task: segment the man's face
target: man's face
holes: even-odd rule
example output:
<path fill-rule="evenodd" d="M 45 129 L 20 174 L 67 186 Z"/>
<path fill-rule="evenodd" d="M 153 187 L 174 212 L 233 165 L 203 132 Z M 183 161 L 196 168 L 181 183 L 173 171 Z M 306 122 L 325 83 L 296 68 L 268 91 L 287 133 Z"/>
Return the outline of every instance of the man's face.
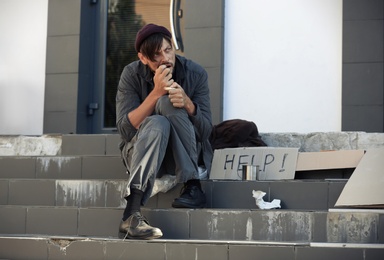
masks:
<path fill-rule="evenodd" d="M 165 65 L 170 68 L 171 72 L 172 73 L 174 69 L 175 61 L 175 51 L 173 47 L 168 41 L 163 38 L 163 40 L 161 48 L 156 52 L 155 53 L 154 58 L 153 56 L 154 61 L 151 60 L 140 53 L 138 55 L 143 64 L 148 65 L 153 72 L 161 65 Z"/>

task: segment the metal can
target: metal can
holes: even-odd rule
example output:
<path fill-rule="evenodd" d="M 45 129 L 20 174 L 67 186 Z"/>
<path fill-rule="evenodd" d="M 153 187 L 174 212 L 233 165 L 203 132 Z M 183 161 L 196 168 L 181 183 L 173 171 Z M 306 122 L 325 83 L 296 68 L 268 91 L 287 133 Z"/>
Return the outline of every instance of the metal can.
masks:
<path fill-rule="evenodd" d="M 242 172 L 242 179 L 245 180 L 258 180 L 259 166 L 257 165 L 243 165 Z"/>

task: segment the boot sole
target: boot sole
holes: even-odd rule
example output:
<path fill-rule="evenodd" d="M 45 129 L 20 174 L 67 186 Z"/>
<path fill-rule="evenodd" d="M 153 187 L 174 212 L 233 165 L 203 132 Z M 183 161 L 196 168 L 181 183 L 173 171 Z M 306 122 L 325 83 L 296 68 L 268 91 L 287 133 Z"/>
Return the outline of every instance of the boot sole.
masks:
<path fill-rule="evenodd" d="M 118 232 L 118 238 L 121 239 L 132 239 L 149 240 L 159 238 L 163 236 L 162 232 L 158 233 L 154 233 L 148 234 L 141 236 L 130 236 L 129 234 L 122 232 Z"/>

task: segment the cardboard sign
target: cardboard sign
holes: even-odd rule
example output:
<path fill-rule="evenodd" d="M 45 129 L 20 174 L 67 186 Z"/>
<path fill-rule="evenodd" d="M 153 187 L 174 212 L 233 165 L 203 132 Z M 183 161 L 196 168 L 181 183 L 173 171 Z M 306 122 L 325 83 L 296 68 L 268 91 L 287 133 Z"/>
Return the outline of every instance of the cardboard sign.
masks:
<path fill-rule="evenodd" d="M 383 173 L 384 165 L 384 148 L 378 148 L 376 149 L 368 149 L 346 184 L 335 205 L 335 207 L 358 207 L 384 208 L 384 171 Z"/>
<path fill-rule="evenodd" d="M 294 179 L 298 153 L 298 148 L 285 148 L 263 147 L 242 147 L 240 148 L 230 148 L 215 150 L 210 175 L 210 179 L 221 179 L 242 180 L 242 169 L 244 165 L 259 165 L 259 180 L 271 180 Z"/>
<path fill-rule="evenodd" d="M 340 150 L 336 151 L 332 151 L 312 152 L 305 152 L 299 153 L 296 167 L 296 171 L 308 171 L 312 170 L 335 169 L 339 169 L 356 168 L 364 154 L 365 150 Z"/>

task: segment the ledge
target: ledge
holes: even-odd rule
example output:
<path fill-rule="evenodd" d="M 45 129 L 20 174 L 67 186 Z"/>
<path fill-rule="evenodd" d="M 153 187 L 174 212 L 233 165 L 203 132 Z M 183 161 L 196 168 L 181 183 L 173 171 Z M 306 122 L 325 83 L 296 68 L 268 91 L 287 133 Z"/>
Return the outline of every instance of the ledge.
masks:
<path fill-rule="evenodd" d="M 102 144 L 98 154 L 115 155 L 119 154 L 118 146 L 119 138 L 117 134 L 76 135 L 70 135 L 53 134 L 49 135 L 35 136 L 10 135 L 0 136 L 0 156 L 51 156 L 60 155 L 83 154 L 79 147 L 86 147 L 86 141 L 92 137 L 99 137 Z M 364 150 L 374 148 L 384 148 L 384 133 L 348 132 L 313 132 L 311 133 L 260 133 L 261 137 L 266 144 L 271 147 L 290 147 L 299 148 L 299 152 L 315 152 L 327 150 Z M 68 147 L 72 139 L 77 147 Z M 78 144 L 83 138 L 85 143 Z M 71 154 L 71 149 L 77 152 Z M 65 146 L 65 152 L 63 152 L 63 146 Z M 93 140 L 90 145 L 94 144 Z"/>

